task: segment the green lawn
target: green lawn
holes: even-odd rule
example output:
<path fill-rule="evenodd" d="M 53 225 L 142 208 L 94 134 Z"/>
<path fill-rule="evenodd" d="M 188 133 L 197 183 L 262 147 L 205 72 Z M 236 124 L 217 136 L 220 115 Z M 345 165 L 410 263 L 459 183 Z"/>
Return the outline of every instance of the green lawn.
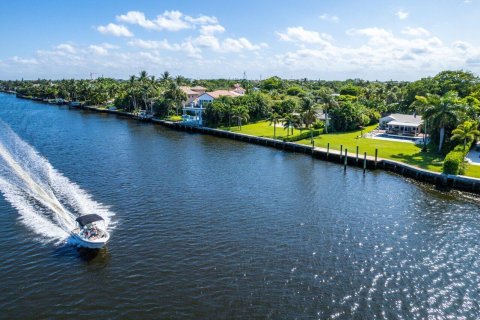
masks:
<path fill-rule="evenodd" d="M 395 160 L 422 168 L 438 172 L 442 171 L 443 156 L 439 156 L 435 151 L 422 152 L 421 148 L 412 143 L 401 142 L 366 138 L 360 138 L 361 134 L 360 130 L 351 132 L 323 134 L 314 138 L 315 146 L 326 148 L 329 142 L 331 150 L 340 150 L 342 144 L 344 151 L 346 147 L 349 153 L 355 153 L 358 145 L 361 156 L 365 152 L 371 156 L 375 156 L 375 149 L 378 149 L 378 157 Z M 268 121 L 260 121 L 260 122 L 243 125 L 241 131 L 237 126 L 229 128 L 232 131 L 248 134 L 256 136 L 273 138 L 273 128 Z M 467 167 L 465 175 L 476 177 L 480 177 L 480 166 L 473 166 L 471 165 Z M 278 140 L 287 135 L 286 131 L 281 127 L 277 127 L 276 133 Z M 363 134 L 373 130 L 378 126 L 374 125 L 368 127 L 363 130 Z M 298 141 L 298 143 L 310 145 L 310 139 Z M 294 135 L 298 134 L 302 131 L 294 129 Z M 229 130 L 224 127 L 220 129 Z"/>
<path fill-rule="evenodd" d="M 464 174 L 464 175 L 469 176 L 480 178 L 480 166 L 476 165 L 468 165 L 465 173 Z"/>
<path fill-rule="evenodd" d="M 230 131 L 242 133 L 256 136 L 263 137 L 274 138 L 274 127 L 267 121 L 261 121 L 259 122 L 253 123 L 242 126 L 241 131 L 238 126 L 231 126 Z M 276 139 L 280 139 L 287 136 L 287 131 L 279 124 L 277 124 L 276 131 Z M 301 132 L 300 130 L 294 129 L 294 135 L 300 134 Z M 228 130 L 228 127 L 222 127 L 219 129 Z"/>
<path fill-rule="evenodd" d="M 343 149 L 347 148 L 350 153 L 356 152 L 356 146 L 359 146 L 359 153 L 362 154 L 366 151 L 368 155 L 375 156 L 375 149 L 378 149 L 378 157 L 396 160 L 430 170 L 440 172 L 442 167 L 443 157 L 439 156 L 433 152 L 422 152 L 421 148 L 411 143 L 365 138 L 359 138 L 361 134 L 360 130 L 351 132 L 323 134 L 315 138 L 315 146 L 326 148 L 329 142 L 331 150 L 340 150 L 340 146 L 343 145 Z M 242 131 L 237 127 L 232 127 L 231 131 L 239 132 L 257 136 L 273 138 L 273 128 L 268 121 L 262 121 L 242 126 Z M 286 136 L 286 131 L 281 127 L 276 127 L 277 139 Z M 375 129 L 377 125 L 373 125 L 362 130 L 364 134 Z M 310 139 L 298 141 L 298 143 L 310 145 Z M 301 130 L 294 130 L 294 134 L 299 134 Z"/>
<path fill-rule="evenodd" d="M 360 130 L 351 132 L 323 134 L 315 138 L 315 146 L 326 148 L 328 143 L 330 143 L 330 148 L 336 150 L 340 150 L 342 144 L 343 149 L 347 148 L 349 153 L 355 153 L 358 145 L 360 155 L 367 151 L 367 155 L 375 156 L 375 149 L 378 149 L 378 157 L 395 160 L 430 170 L 440 172 L 442 168 L 443 157 L 433 152 L 422 152 L 420 147 L 412 143 L 376 139 L 366 138 L 360 138 L 361 134 Z M 363 131 L 364 134 L 375 129 L 376 125 L 367 127 Z M 306 139 L 298 142 L 304 144 L 310 144 L 310 139 Z"/>

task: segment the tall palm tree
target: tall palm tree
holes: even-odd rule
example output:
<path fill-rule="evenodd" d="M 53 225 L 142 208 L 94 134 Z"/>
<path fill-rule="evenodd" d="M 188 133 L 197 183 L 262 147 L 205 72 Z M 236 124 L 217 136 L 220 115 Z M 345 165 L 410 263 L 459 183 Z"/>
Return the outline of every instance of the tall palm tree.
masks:
<path fill-rule="evenodd" d="M 275 113 L 271 113 L 268 120 L 270 121 L 270 125 L 274 124 L 273 125 L 274 129 L 274 140 L 276 137 L 276 127 L 277 123 L 281 120 L 281 116 L 274 112 Z"/>
<path fill-rule="evenodd" d="M 249 118 L 248 108 L 245 106 L 237 106 L 233 108 L 232 113 L 232 118 L 237 120 L 237 123 L 241 131 L 242 127 L 242 122 L 248 122 Z"/>
<path fill-rule="evenodd" d="M 457 128 L 452 131 L 453 136 L 452 134 L 451 140 L 456 141 L 462 142 L 463 144 L 463 150 L 465 150 L 467 143 L 471 142 L 480 137 L 480 132 L 478 129 L 478 123 L 473 121 L 465 121 L 464 123 L 460 124 Z"/>
<path fill-rule="evenodd" d="M 458 102 L 458 98 L 456 93 L 448 93 L 442 96 L 427 94 L 425 97 L 421 96 L 415 98 L 425 105 L 424 112 L 424 118 L 430 122 L 434 127 L 439 130 L 439 139 L 438 152 L 440 153 L 443 146 L 445 135 L 445 126 L 454 125 L 458 122 L 459 112 L 462 107 Z"/>
<path fill-rule="evenodd" d="M 329 123 L 329 118 L 328 114 L 329 110 L 338 106 L 338 103 L 335 95 L 331 93 L 325 92 L 325 93 L 321 95 L 320 99 L 322 103 L 324 109 L 325 115 L 325 133 L 328 133 Z"/>
<path fill-rule="evenodd" d="M 133 106 L 133 110 L 136 110 L 137 108 L 136 94 L 137 92 L 137 81 L 135 75 L 131 75 L 129 79 L 128 87 L 127 91 L 132 103 L 131 105 Z"/>

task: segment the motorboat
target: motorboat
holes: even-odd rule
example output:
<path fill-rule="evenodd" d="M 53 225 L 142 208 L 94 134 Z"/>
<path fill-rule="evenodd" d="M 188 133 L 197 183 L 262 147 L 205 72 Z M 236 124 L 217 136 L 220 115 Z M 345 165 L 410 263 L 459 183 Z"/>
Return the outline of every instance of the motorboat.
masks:
<path fill-rule="evenodd" d="M 110 237 L 109 233 L 106 231 L 106 227 L 104 219 L 100 216 L 96 214 L 89 214 L 87 215 L 82 215 L 76 219 L 77 227 L 73 230 L 71 232 L 72 237 L 74 238 L 79 246 L 96 249 L 102 248 L 106 244 Z"/>

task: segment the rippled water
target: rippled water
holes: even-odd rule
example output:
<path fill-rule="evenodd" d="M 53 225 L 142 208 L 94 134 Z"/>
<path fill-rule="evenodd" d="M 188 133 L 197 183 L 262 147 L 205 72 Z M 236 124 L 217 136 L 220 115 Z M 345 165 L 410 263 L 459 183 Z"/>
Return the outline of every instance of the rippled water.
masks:
<path fill-rule="evenodd" d="M 53 169 L 97 206 L 109 211 L 114 227 L 108 247 L 95 254 L 58 241 L 49 241 L 46 234 L 35 232 L 8 196 L 0 197 L 0 281 L 3 290 L 0 296 L 0 318 L 142 318 L 240 318 L 316 318 L 327 319 L 364 318 L 369 319 L 456 318 L 479 319 L 480 206 L 475 197 L 457 193 L 445 194 L 395 175 L 378 171 L 363 176 L 361 171 L 350 167 L 344 175 L 342 167 L 305 156 L 218 138 L 180 132 L 116 117 L 31 102 L 0 94 L 0 119 L 27 144 L 33 147 Z M 1 135 L 0 143 L 12 143 L 11 136 Z M 50 219 L 47 209 L 35 213 Z M 34 207 L 38 202 L 33 196 L 28 204 Z M 68 208 L 75 214 L 77 206 Z"/>

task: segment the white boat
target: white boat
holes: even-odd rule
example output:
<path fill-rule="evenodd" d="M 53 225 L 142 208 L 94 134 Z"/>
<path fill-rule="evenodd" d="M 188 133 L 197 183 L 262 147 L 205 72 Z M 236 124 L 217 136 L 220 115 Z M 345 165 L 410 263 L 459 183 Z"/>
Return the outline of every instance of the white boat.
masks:
<path fill-rule="evenodd" d="M 106 230 L 105 222 L 103 218 L 96 214 L 90 214 L 81 216 L 76 219 L 77 224 L 77 228 L 71 231 L 71 234 L 74 239 L 77 240 L 78 245 L 89 248 L 102 248 L 106 244 L 110 237 L 109 233 Z"/>

